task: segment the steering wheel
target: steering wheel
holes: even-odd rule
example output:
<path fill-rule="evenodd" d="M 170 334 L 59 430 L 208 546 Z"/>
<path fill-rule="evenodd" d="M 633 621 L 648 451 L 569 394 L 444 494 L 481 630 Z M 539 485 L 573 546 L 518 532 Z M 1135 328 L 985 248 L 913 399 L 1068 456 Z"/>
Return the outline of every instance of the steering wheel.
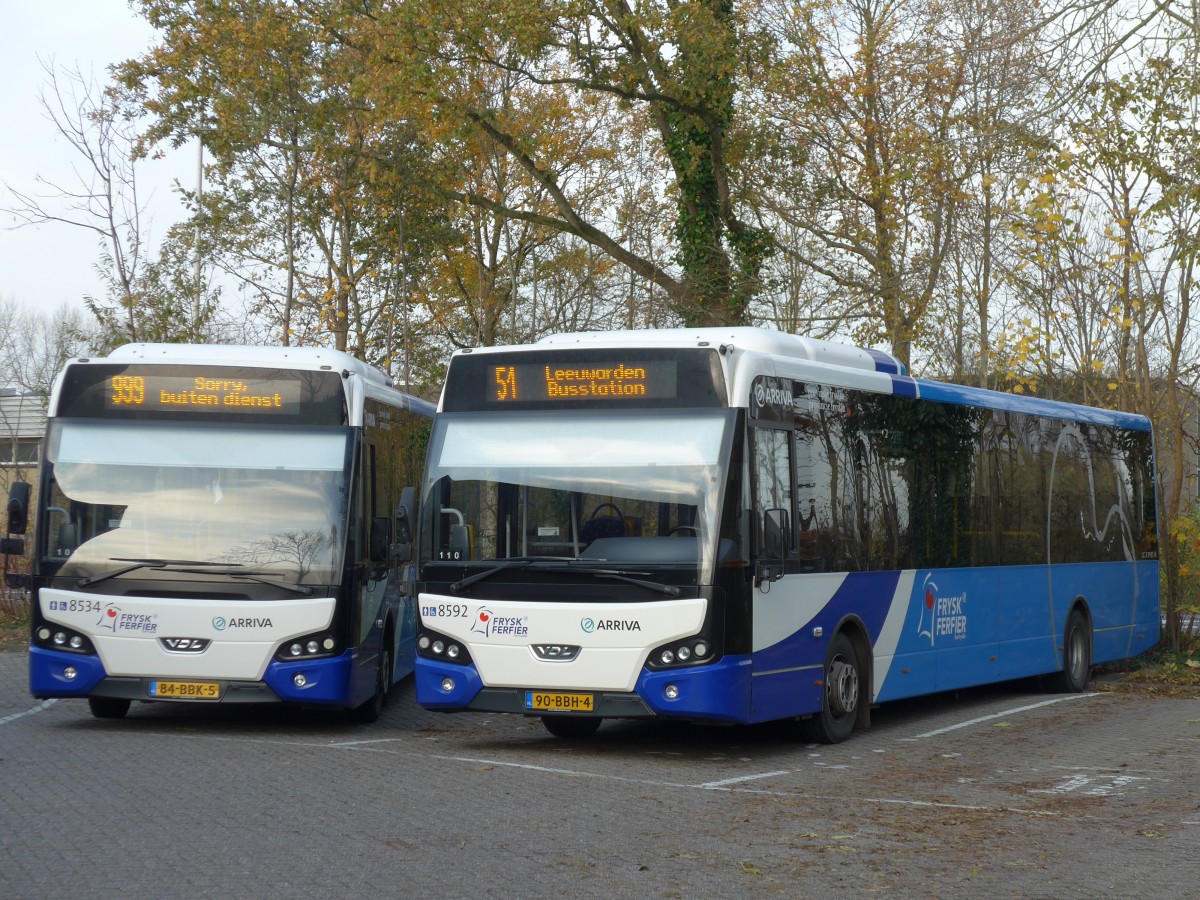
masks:
<path fill-rule="evenodd" d="M 668 537 L 677 533 L 682 533 L 689 532 L 693 535 L 699 536 L 699 530 L 697 527 L 688 525 L 676 525 L 668 531 Z"/>
<path fill-rule="evenodd" d="M 606 508 L 610 509 L 615 513 L 615 517 L 624 521 L 624 518 L 620 510 L 614 504 L 605 502 L 595 508 L 589 517 L 589 519 L 595 519 L 600 511 Z"/>

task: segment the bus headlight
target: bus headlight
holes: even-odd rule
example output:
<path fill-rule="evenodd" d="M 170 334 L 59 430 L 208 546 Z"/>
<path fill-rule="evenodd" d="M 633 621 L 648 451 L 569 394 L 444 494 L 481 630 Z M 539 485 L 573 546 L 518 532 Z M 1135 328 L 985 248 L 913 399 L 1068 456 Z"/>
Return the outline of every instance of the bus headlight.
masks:
<path fill-rule="evenodd" d="M 285 642 L 280 646 L 275 655 L 278 660 L 293 661 L 299 659 L 309 660 L 319 658 L 326 658 L 336 654 L 338 647 L 337 641 L 331 634 L 323 632 L 305 636 Z"/>
<path fill-rule="evenodd" d="M 457 664 L 467 664 L 471 662 L 470 654 L 464 644 L 450 637 L 429 631 L 424 631 L 418 635 L 416 643 L 419 657 L 440 660 Z"/>
<path fill-rule="evenodd" d="M 88 636 L 63 627 L 54 628 L 44 625 L 38 627 L 33 634 L 33 643 L 42 647 L 81 654 L 94 654 L 95 650 Z"/>
<path fill-rule="evenodd" d="M 715 661 L 717 657 L 712 643 L 709 639 L 698 636 L 688 638 L 655 648 L 647 658 L 647 666 L 652 669 L 677 668 L 687 666 L 695 666 Z"/>

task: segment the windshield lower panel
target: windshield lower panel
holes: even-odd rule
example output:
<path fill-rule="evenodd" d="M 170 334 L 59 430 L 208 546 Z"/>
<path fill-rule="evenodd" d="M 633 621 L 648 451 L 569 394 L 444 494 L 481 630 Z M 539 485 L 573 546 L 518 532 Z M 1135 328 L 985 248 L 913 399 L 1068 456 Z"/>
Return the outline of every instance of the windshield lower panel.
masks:
<path fill-rule="evenodd" d="M 288 584 L 333 585 L 340 579 L 346 522 L 347 475 L 352 433 L 346 428 L 263 428 L 206 424 L 61 419 L 52 421 L 48 433 L 41 507 L 40 560 L 43 574 L 102 580 L 120 569 L 130 569 L 128 578 L 196 580 L 196 573 L 181 574 L 190 565 L 212 572 L 264 575 Z M 132 567 L 138 561 L 153 565 Z"/>
<path fill-rule="evenodd" d="M 734 413 L 722 411 L 639 413 L 582 412 L 486 414 L 444 414 L 438 418 L 431 443 L 421 543 L 423 562 L 475 569 L 515 559 L 577 561 L 580 566 L 591 565 L 673 573 L 671 581 L 711 584 L 718 548 L 719 509 Z"/>

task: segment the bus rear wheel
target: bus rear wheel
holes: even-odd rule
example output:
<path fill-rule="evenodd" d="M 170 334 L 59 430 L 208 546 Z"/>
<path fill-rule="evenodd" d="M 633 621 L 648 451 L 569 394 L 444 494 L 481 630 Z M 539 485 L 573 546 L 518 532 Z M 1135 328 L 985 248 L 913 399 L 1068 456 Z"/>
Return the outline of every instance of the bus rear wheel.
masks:
<path fill-rule="evenodd" d="M 602 722 L 601 718 L 547 715 L 542 717 L 542 723 L 547 730 L 556 737 L 570 739 L 585 739 L 595 734 Z"/>
<path fill-rule="evenodd" d="M 1048 686 L 1052 691 L 1062 693 L 1080 693 L 1085 689 L 1090 678 L 1092 659 L 1092 635 L 1087 618 L 1079 608 L 1074 608 L 1068 617 L 1064 633 L 1062 670 L 1048 678 Z"/>
<path fill-rule="evenodd" d="M 92 715 L 97 718 L 106 719 L 119 719 L 125 717 L 132 702 L 128 699 L 101 697 L 89 697 L 88 702 Z"/>
<path fill-rule="evenodd" d="M 861 682 L 859 664 L 854 644 L 844 632 L 839 632 L 832 640 L 828 649 L 824 669 L 824 687 L 822 709 L 811 717 L 801 722 L 802 730 L 808 739 L 815 742 L 831 744 L 841 742 L 850 737 L 855 725 L 861 693 Z"/>

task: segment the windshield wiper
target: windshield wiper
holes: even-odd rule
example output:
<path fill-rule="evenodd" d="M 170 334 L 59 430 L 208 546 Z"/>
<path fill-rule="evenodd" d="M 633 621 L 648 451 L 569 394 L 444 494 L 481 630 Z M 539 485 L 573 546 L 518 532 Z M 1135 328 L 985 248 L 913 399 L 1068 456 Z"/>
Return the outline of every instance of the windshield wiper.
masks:
<path fill-rule="evenodd" d="M 475 583 L 486 579 L 504 570 L 526 568 L 540 561 L 559 562 L 566 562 L 574 559 L 574 557 L 540 557 L 522 556 L 509 558 L 493 567 L 466 577 L 447 586 L 451 594 L 457 594 L 467 587 Z"/>
<path fill-rule="evenodd" d="M 574 557 L 517 557 L 505 561 L 494 567 L 474 574 L 449 585 L 449 591 L 453 594 L 458 594 L 474 583 L 484 580 L 500 572 L 512 569 L 534 568 L 543 571 L 585 573 L 600 578 L 608 578 L 625 582 L 656 591 L 673 598 L 680 596 L 681 590 L 676 586 L 632 577 L 638 575 L 649 575 L 650 573 L 628 571 L 617 569 L 600 569 L 591 567 Z"/>
<path fill-rule="evenodd" d="M 585 573 L 600 578 L 607 578 L 628 583 L 659 592 L 671 598 L 679 597 L 682 592 L 679 587 L 633 577 L 635 575 L 647 575 L 651 573 L 633 572 L 617 569 L 600 569 L 577 565 L 554 565 L 552 566 L 540 566 L 536 568 L 552 571 L 564 571 L 579 574 Z"/>
<path fill-rule="evenodd" d="M 189 572 L 193 574 L 218 574 L 233 578 L 238 578 L 250 580 L 266 585 L 292 591 L 303 596 L 311 596 L 315 590 L 310 586 L 298 583 L 292 584 L 267 577 L 268 573 L 225 571 L 216 571 L 205 569 L 190 570 L 186 569 L 180 569 L 181 572 Z"/>
<path fill-rule="evenodd" d="M 178 567 L 194 567 L 227 566 L 231 564 L 186 560 L 144 559 L 124 558 L 113 557 L 114 561 L 131 563 L 129 565 L 97 575 L 79 578 L 76 582 L 76 587 L 87 587 L 124 574 L 143 568 L 168 569 L 178 570 Z"/>

